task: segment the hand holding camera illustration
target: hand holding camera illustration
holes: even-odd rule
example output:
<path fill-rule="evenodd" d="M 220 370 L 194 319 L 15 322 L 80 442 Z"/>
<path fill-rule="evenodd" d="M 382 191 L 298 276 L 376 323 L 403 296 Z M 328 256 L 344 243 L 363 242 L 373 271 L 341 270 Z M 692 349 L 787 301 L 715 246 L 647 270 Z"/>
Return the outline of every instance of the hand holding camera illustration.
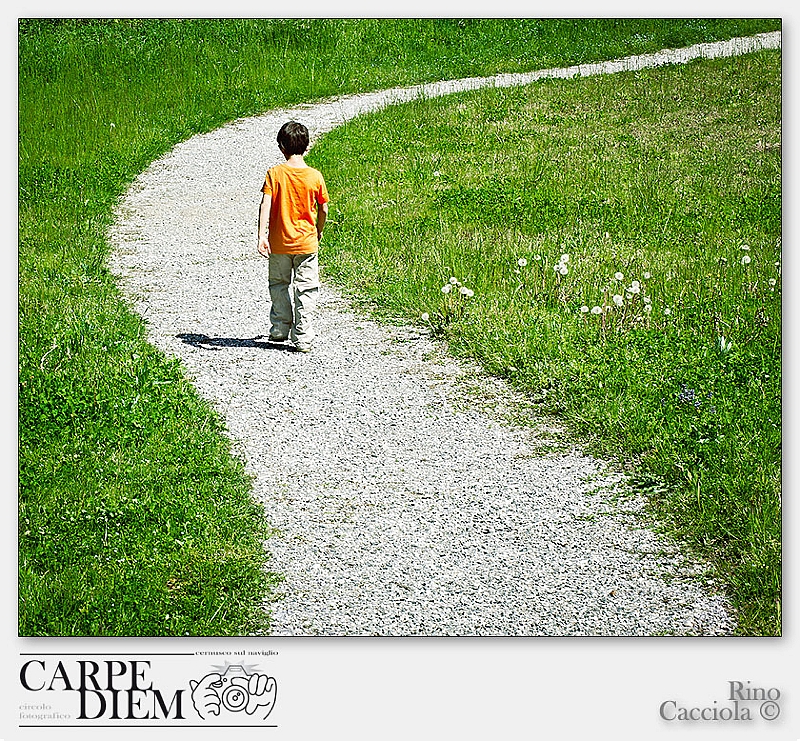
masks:
<path fill-rule="evenodd" d="M 204 719 L 210 716 L 218 716 L 228 712 L 235 713 L 244 712 L 248 715 L 264 720 L 274 708 L 277 687 L 275 679 L 266 675 L 256 673 L 248 674 L 242 665 L 232 665 L 227 667 L 224 674 L 210 673 L 198 681 L 190 681 L 191 695 L 194 706 L 200 717 Z"/>

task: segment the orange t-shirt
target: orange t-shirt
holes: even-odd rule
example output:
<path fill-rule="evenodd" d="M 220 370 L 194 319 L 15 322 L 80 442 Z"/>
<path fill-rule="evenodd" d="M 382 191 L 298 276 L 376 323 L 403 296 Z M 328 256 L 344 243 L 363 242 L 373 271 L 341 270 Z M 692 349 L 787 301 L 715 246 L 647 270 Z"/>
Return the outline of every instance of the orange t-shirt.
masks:
<path fill-rule="evenodd" d="M 322 173 L 311 167 L 292 167 L 283 162 L 267 171 L 262 191 L 272 197 L 269 224 L 269 242 L 272 252 L 276 254 L 306 254 L 318 251 L 316 224 L 317 204 L 327 203 L 329 199 Z"/>

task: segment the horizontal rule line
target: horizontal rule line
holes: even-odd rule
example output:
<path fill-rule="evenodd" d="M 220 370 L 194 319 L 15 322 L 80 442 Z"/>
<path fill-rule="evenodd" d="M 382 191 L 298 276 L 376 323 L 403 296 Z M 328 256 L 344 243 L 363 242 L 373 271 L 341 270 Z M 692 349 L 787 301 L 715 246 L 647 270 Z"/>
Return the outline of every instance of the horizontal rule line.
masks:
<path fill-rule="evenodd" d="M 90 729 L 94 728 L 98 729 L 117 728 L 159 728 L 173 730 L 189 728 L 257 728 L 261 729 L 270 728 L 277 728 L 277 725 L 225 725 L 203 724 L 192 725 L 190 724 L 164 725 L 118 724 L 99 725 L 77 724 L 52 724 L 48 725 L 44 724 L 20 724 L 18 728 L 75 728 Z"/>
<path fill-rule="evenodd" d="M 127 657 L 136 656 L 195 656 L 195 653 L 159 653 L 155 652 L 151 653 L 115 653 L 93 652 L 67 653 L 51 653 L 37 652 L 35 653 L 20 653 L 19 656 L 123 656 Z"/>

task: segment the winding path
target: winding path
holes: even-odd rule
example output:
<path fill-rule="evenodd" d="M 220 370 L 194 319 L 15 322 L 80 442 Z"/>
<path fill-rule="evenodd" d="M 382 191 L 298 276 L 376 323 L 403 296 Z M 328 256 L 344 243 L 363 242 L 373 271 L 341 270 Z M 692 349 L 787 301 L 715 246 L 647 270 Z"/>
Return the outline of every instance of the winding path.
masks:
<path fill-rule="evenodd" d="M 135 309 L 146 319 L 151 343 L 181 360 L 199 391 L 220 410 L 254 480 L 254 495 L 263 501 L 277 534 L 266 543 L 269 569 L 285 575 L 280 602 L 271 606 L 273 632 L 278 635 L 604 635 L 729 634 L 733 626 L 724 601 L 702 577 L 702 569 L 685 561 L 674 545 L 641 525 L 642 502 L 626 494 L 622 476 L 577 450 L 546 452 L 550 430 L 519 427 L 504 420 L 503 408 L 514 403 L 512 391 L 466 364 L 453 361 L 438 345 L 414 328 L 381 326 L 354 312 L 328 284 L 323 286 L 318 314 L 319 339 L 310 356 L 267 343 L 269 303 L 265 262 L 255 251 L 257 209 L 264 172 L 279 159 L 274 137 L 281 124 L 292 117 L 304 121 L 315 138 L 359 114 L 423 95 L 430 97 L 491 85 L 523 85 L 543 78 L 601 74 L 780 47 L 779 33 L 589 65 L 452 81 L 370 93 L 269 112 L 185 141 L 142 173 L 121 202 L 112 231 L 112 268 Z"/>

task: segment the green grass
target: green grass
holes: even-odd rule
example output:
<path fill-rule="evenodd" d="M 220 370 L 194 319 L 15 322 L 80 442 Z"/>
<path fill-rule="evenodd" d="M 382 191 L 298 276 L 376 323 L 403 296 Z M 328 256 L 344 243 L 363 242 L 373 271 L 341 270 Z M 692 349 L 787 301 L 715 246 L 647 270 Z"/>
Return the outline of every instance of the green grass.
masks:
<path fill-rule="evenodd" d="M 220 419 L 186 382 L 182 368 L 145 343 L 143 322 L 124 305 L 106 265 L 107 233 L 115 203 L 137 174 L 177 142 L 238 117 L 326 96 L 445 78 L 523 70 L 588 61 L 776 29 L 780 22 L 759 20 L 410 20 L 129 20 L 87 21 L 42 19 L 19 22 L 19 628 L 20 635 L 232 635 L 268 631 L 268 616 L 261 607 L 279 576 L 265 569 L 264 539 L 269 536 L 268 511 L 251 500 L 249 482 L 224 433 Z M 466 190 L 443 198 L 475 198 Z"/>
<path fill-rule="evenodd" d="M 313 160 L 326 174 L 333 203 L 323 258 L 327 274 L 383 316 L 419 322 L 447 340 L 452 352 L 476 358 L 491 372 L 511 380 L 536 400 L 544 413 L 560 415 L 598 454 L 617 456 L 633 472 L 635 485 L 647 492 L 659 519 L 714 565 L 735 605 L 742 634 L 780 633 L 781 555 L 780 457 L 781 422 L 781 53 L 763 52 L 742 57 L 604 77 L 540 82 L 523 88 L 492 89 L 441 99 L 420 101 L 362 117 L 326 136 L 313 151 Z"/>

